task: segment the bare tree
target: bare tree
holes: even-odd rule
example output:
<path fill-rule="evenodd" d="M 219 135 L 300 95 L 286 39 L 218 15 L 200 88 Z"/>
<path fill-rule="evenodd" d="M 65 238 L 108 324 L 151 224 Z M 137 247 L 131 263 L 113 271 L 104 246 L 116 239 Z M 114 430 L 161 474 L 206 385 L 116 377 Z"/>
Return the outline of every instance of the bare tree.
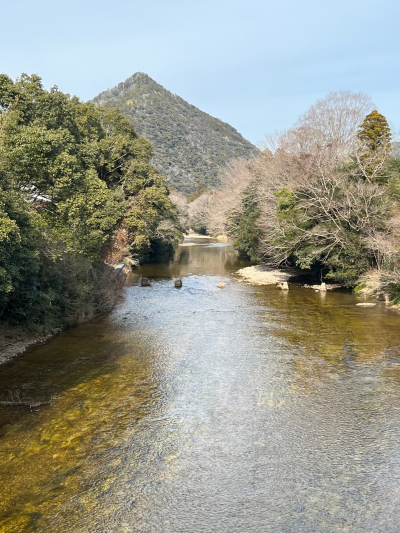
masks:
<path fill-rule="evenodd" d="M 338 154 L 330 145 L 324 148 L 316 147 L 312 152 L 295 154 L 280 151 L 263 163 L 259 159 L 258 178 L 255 182 L 261 211 L 258 224 L 262 234 L 261 253 L 267 261 L 276 264 L 282 264 L 291 256 L 296 256 L 300 266 L 307 269 L 314 261 L 328 258 L 335 254 L 339 256 L 350 247 L 349 234 L 358 240 L 360 248 L 373 253 L 372 243 L 376 247 L 378 233 L 387 233 L 386 223 L 392 206 L 383 187 L 358 179 L 338 169 Z"/>
<path fill-rule="evenodd" d="M 208 206 L 207 228 L 209 233 L 213 235 L 218 235 L 226 233 L 226 227 L 228 218 L 240 206 L 243 192 L 249 184 L 253 177 L 252 170 L 252 161 L 238 159 L 229 163 L 222 173 L 221 177 L 222 189 L 218 191 L 211 197 Z"/>
<path fill-rule="evenodd" d="M 330 92 L 324 99 L 318 100 L 301 116 L 293 127 L 279 135 L 275 134 L 267 137 L 267 145 L 274 152 L 279 148 L 289 152 L 310 152 L 315 145 L 325 147 L 331 144 L 342 158 L 354 149 L 358 127 L 374 106 L 370 97 L 360 92 L 356 93 L 349 91 Z"/>
<path fill-rule="evenodd" d="M 189 219 L 188 223 L 190 228 L 197 232 L 202 232 L 207 231 L 208 220 L 209 214 L 209 206 L 210 200 L 213 194 L 213 191 L 207 191 L 199 196 L 194 200 L 188 204 L 188 211 Z"/>
<path fill-rule="evenodd" d="M 169 196 L 169 197 L 176 207 L 180 223 L 183 229 L 186 230 L 189 228 L 189 214 L 187 198 L 185 195 L 175 190 L 171 190 Z"/>

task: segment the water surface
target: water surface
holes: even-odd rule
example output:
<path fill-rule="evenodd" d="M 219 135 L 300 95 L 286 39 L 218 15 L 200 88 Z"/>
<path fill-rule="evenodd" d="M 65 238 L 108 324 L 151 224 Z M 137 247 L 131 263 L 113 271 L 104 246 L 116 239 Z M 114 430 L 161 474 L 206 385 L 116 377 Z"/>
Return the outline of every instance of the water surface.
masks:
<path fill-rule="evenodd" d="M 0 532 L 252 533 L 399 532 L 400 512 L 400 316 L 379 303 L 373 308 L 356 308 L 357 298 L 349 293 L 320 293 L 294 286 L 288 293 L 273 287 L 253 287 L 239 282 L 235 273 L 242 265 L 231 246 L 199 241 L 197 246 L 181 246 L 173 263 L 143 266 L 131 275 L 120 301 L 112 313 L 61 334 L 44 346 L 29 349 L 23 356 L 0 367 L 0 397 L 6 400 L 10 393 L 45 400 L 57 395 L 53 405 L 36 410 L 0 409 Z M 151 288 L 136 285 L 140 274 L 151 277 Z M 183 275 L 183 289 L 174 289 L 172 276 Z"/>

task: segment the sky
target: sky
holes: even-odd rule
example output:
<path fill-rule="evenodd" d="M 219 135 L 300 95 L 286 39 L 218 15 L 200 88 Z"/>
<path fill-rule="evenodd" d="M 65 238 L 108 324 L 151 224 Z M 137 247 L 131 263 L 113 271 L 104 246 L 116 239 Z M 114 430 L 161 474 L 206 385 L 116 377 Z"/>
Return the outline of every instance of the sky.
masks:
<path fill-rule="evenodd" d="M 400 0 L 283 0 L 279 2 L 267 0 L 145 0 L 95 0 L 50 1 L 46 0 L 13 0 L 7 6 L 0 33 L 0 71 L 14 79 L 22 73 L 39 73 L 46 88 L 56 85 L 63 91 L 87 100 L 124 80 L 137 71 L 145 72 L 163 86 L 204 111 L 231 124 L 246 138 L 257 144 L 268 134 L 290 127 L 308 107 L 331 91 L 350 90 L 369 94 L 380 112 L 386 116 L 394 130 L 400 129 Z"/>

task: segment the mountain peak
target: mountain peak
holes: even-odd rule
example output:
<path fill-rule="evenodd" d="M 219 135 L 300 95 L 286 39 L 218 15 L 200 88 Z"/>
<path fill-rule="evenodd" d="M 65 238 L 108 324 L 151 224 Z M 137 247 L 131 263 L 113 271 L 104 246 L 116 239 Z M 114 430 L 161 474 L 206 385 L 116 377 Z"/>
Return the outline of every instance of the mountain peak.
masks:
<path fill-rule="evenodd" d="M 118 99 L 122 96 L 128 91 L 138 85 L 145 85 L 154 89 L 159 88 L 165 90 L 163 87 L 153 80 L 150 76 L 145 73 L 141 72 L 136 72 L 125 80 L 114 87 L 102 92 L 95 98 L 92 100 L 97 104 L 102 105 L 102 102 L 111 101 Z"/>
<path fill-rule="evenodd" d="M 93 103 L 110 108 L 117 107 L 132 123 L 136 131 L 151 142 L 155 154 L 152 162 L 158 171 L 164 175 L 171 187 L 187 194 L 194 192 L 200 185 L 212 188 L 219 186 L 220 169 L 231 160 L 237 158 L 249 159 L 259 154 L 259 150 L 242 136 L 230 125 L 202 111 L 166 89 L 145 73 L 137 72 L 118 85 L 101 93 L 93 99 Z"/>

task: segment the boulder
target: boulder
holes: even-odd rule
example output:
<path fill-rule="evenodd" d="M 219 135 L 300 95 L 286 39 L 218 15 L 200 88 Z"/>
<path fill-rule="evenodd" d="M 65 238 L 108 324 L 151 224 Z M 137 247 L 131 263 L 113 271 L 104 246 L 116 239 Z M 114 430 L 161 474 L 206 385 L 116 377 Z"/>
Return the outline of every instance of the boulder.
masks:
<path fill-rule="evenodd" d="M 139 285 L 144 286 L 150 286 L 151 284 L 150 285 L 150 280 L 148 278 L 141 276 L 139 279 Z"/>

